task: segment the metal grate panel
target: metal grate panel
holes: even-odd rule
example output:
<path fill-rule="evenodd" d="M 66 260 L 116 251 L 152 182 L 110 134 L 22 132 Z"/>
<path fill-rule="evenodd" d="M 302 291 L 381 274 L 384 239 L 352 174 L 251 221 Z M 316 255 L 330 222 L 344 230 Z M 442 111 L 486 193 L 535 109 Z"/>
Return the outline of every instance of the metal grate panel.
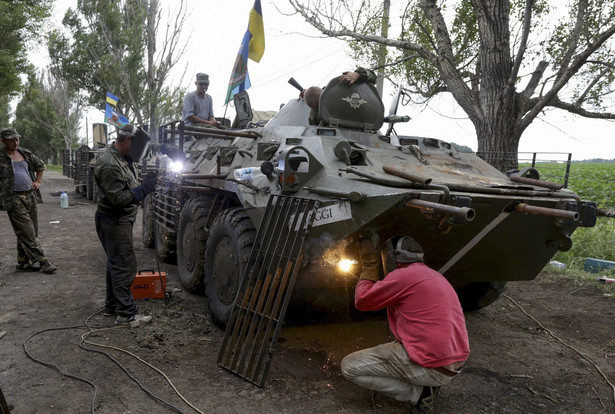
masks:
<path fill-rule="evenodd" d="M 312 224 L 315 211 L 318 207 L 319 201 L 280 195 L 271 195 L 251 253 L 225 334 L 218 357 L 218 364 L 222 367 L 258 386 L 263 387 L 273 354 L 273 347 L 277 341 L 302 259 L 304 244 Z"/>

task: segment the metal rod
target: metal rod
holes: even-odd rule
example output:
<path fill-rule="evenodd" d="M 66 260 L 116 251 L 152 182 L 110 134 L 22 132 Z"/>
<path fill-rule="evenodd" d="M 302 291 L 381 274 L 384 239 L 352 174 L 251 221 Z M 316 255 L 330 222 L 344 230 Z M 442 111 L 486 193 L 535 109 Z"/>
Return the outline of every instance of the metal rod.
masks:
<path fill-rule="evenodd" d="M 184 126 L 183 130 L 185 135 L 188 131 L 192 135 L 202 136 L 213 135 L 221 135 L 229 137 L 236 137 L 251 138 L 256 139 L 262 135 L 254 131 L 245 132 L 220 129 L 208 128 L 202 128 L 190 126 Z"/>
<path fill-rule="evenodd" d="M 305 187 L 310 192 L 322 195 L 335 197 L 338 198 L 344 198 L 354 202 L 362 200 L 366 198 L 366 195 L 360 192 L 356 191 L 352 191 L 348 192 L 344 191 L 325 188 L 319 187 Z"/>
<path fill-rule="evenodd" d="M 384 172 L 395 176 L 403 178 L 412 182 L 418 183 L 422 185 L 427 185 L 431 184 L 432 180 L 431 178 L 424 177 L 419 175 L 413 174 L 407 171 L 398 168 L 384 165 L 383 170 Z"/>
<path fill-rule="evenodd" d="M 189 186 L 183 185 L 179 188 L 183 191 L 200 192 L 202 192 L 207 193 L 212 191 L 212 188 L 208 187 Z"/>
<path fill-rule="evenodd" d="M 615 218 L 615 210 L 600 208 L 598 208 L 597 211 L 597 216 L 605 217 L 610 218 Z"/>
<path fill-rule="evenodd" d="M 410 199 L 405 202 L 405 206 L 423 209 L 431 209 L 439 213 L 452 215 L 460 221 L 464 222 L 468 222 L 473 220 L 475 216 L 475 210 L 471 208 L 467 207 L 459 207 L 453 206 L 417 199 Z"/>
<path fill-rule="evenodd" d="M 193 174 L 185 173 L 187 174 L 182 174 L 182 178 L 187 179 L 222 179 L 226 177 L 226 175 L 210 174 Z"/>
<path fill-rule="evenodd" d="M 529 205 L 524 203 L 520 203 L 515 206 L 515 211 L 528 214 L 544 215 L 545 216 L 569 219 L 576 221 L 579 219 L 579 213 L 574 211 L 570 211 L 536 206 Z"/>
<path fill-rule="evenodd" d="M 510 179 L 515 182 L 532 185 L 535 186 L 542 187 L 554 190 L 559 190 L 563 188 L 564 184 L 548 182 L 546 181 L 523 177 L 516 175 L 510 175 Z"/>

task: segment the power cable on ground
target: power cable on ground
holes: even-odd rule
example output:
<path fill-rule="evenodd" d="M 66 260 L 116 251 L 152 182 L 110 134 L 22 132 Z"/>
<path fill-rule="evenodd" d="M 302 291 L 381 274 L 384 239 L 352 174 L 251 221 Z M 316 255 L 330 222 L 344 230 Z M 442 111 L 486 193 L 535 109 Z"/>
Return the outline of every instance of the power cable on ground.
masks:
<path fill-rule="evenodd" d="M 535 322 L 539 327 L 545 331 L 552 337 L 566 347 L 570 349 L 579 355 L 593 366 L 609 385 L 613 392 L 613 401 L 615 404 L 615 386 L 608 378 L 598 366 L 586 355 L 572 346 L 568 344 L 548 329 L 534 317 L 528 313 L 525 309 L 512 298 L 505 294 L 502 295 L 509 300 L 523 312 L 527 316 Z"/>
<path fill-rule="evenodd" d="M 39 335 L 47 332 L 78 329 L 82 329 L 86 328 L 88 331 L 81 335 L 81 339 L 78 346 L 85 351 L 98 353 L 104 355 L 117 365 L 147 394 L 152 398 L 176 412 L 183 414 L 183 411 L 165 400 L 155 395 L 139 382 L 121 363 L 108 353 L 93 349 L 87 348 L 82 344 L 86 343 L 90 345 L 114 349 L 130 355 L 151 368 L 155 370 L 162 375 L 181 399 L 197 413 L 204 414 L 199 410 L 184 397 L 179 392 L 169 379 L 167 375 L 157 368 L 135 355 L 123 349 L 107 345 L 98 344 L 85 340 L 93 333 L 103 331 L 121 329 L 131 326 L 129 324 L 119 325 L 110 325 L 99 327 L 94 327 L 89 324 L 90 319 L 103 311 L 99 311 L 86 318 L 83 325 L 79 325 L 45 329 L 37 331 L 24 340 L 22 345 L 25 353 L 34 362 L 58 371 L 61 375 L 87 384 L 92 387 L 93 391 L 91 407 L 91 413 L 95 414 L 96 400 L 98 389 L 95 383 L 86 379 L 66 372 L 56 365 L 42 360 L 33 356 L 28 348 L 27 343 L 33 338 Z"/>

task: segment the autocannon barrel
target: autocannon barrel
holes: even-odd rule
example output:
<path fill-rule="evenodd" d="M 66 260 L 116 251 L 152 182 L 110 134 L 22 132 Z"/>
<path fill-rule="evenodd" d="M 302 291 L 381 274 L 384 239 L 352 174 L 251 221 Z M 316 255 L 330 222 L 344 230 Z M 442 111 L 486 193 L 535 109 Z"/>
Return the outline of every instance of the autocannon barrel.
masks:
<path fill-rule="evenodd" d="M 579 219 L 579 213 L 575 211 L 571 211 L 542 207 L 529 205 L 524 203 L 520 203 L 515 206 L 515 211 L 523 213 L 541 215 L 552 217 L 568 219 L 576 221 Z"/>
<path fill-rule="evenodd" d="M 469 222 L 473 220 L 475 216 L 475 210 L 468 207 L 459 207 L 453 206 L 417 199 L 410 199 L 405 202 L 405 206 L 422 209 L 431 209 L 438 213 L 451 215 L 462 222 Z"/>

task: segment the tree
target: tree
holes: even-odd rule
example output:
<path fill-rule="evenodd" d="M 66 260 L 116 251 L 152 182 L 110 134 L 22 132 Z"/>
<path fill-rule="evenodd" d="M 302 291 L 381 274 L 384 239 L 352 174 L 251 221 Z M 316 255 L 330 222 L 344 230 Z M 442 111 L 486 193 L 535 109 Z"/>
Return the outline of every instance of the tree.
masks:
<path fill-rule="evenodd" d="M 50 97 L 45 92 L 41 80 L 37 77 L 35 73 L 30 73 L 28 77 L 28 81 L 25 85 L 23 95 L 16 108 L 14 126 L 22 137 L 19 144 L 31 149 L 36 152 L 38 156 L 46 162 L 51 160 L 55 163 L 57 159 L 57 149 L 60 142 L 54 134 L 50 132 L 46 124 L 40 121 L 50 122 L 54 122 L 58 117 L 54 110 Z"/>
<path fill-rule="evenodd" d="M 29 147 L 36 151 L 43 159 L 57 163 L 58 152 L 63 149 L 73 149 L 77 147 L 79 139 L 78 132 L 82 109 L 82 105 L 73 92 L 69 90 L 65 82 L 57 79 L 48 73 L 46 78 L 31 71 L 24 89 L 24 93 L 16 108 L 16 117 L 14 125 L 22 137 L 22 142 L 25 147 Z"/>
<path fill-rule="evenodd" d="M 289 0 L 296 11 L 325 35 L 350 40 L 355 58 L 374 64 L 378 46 L 382 44 L 393 50 L 388 56 L 387 77 L 404 78 L 411 92 L 427 101 L 438 94 L 449 92 L 475 126 L 479 153 L 493 165 L 502 170 L 516 166 L 507 162 L 503 153 L 517 153 L 520 139 L 527 127 L 547 108 L 559 108 L 588 118 L 615 119 L 613 95 L 615 91 L 615 3 L 611 0 L 572 0 L 567 7 L 551 8 L 547 0 L 491 0 L 449 1 L 421 0 L 407 3 L 399 18 L 401 26 L 397 39 L 378 36 L 382 12 L 380 2 L 362 1 L 359 7 L 354 0 Z M 554 20 L 554 12 L 560 12 L 563 17 Z"/>
<path fill-rule="evenodd" d="M 71 34 L 70 38 L 59 31 L 53 32 L 49 39 L 49 49 L 54 75 L 67 81 L 71 87 L 81 90 L 90 105 L 99 107 L 104 104 L 107 90 L 119 96 L 118 110 L 138 124 L 149 125 L 151 133 L 156 136 L 159 123 L 177 117 L 180 112 L 181 96 L 184 92 L 181 88 L 173 88 L 166 85 L 171 70 L 185 52 L 187 43 L 180 44 L 180 36 L 187 12 L 184 0 L 176 2 L 177 9 L 165 19 L 160 9 L 158 0 L 80 0 L 76 10 L 69 9 L 62 22 Z M 160 22 L 165 22 L 166 26 L 161 31 Z M 158 42 L 160 35 L 163 41 Z"/>
<path fill-rule="evenodd" d="M 26 52 L 27 45 L 37 39 L 45 20 L 50 14 L 51 0 L 0 0 L 0 41 L 0 121 L 6 126 L 8 122 L 9 104 L 10 98 L 14 96 L 21 88 L 20 74 L 25 73 L 28 68 Z"/>

